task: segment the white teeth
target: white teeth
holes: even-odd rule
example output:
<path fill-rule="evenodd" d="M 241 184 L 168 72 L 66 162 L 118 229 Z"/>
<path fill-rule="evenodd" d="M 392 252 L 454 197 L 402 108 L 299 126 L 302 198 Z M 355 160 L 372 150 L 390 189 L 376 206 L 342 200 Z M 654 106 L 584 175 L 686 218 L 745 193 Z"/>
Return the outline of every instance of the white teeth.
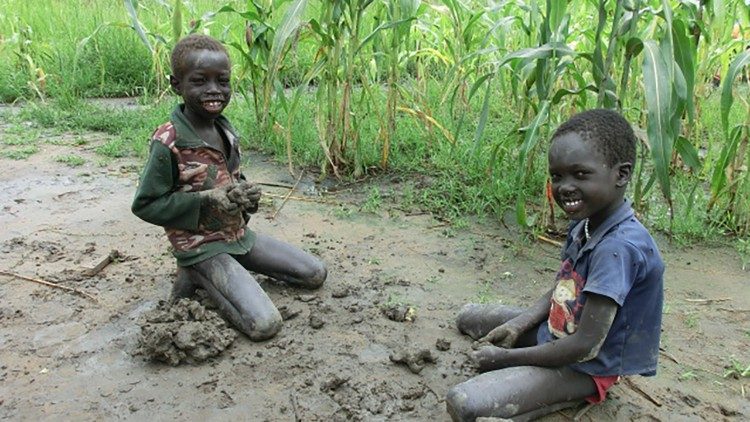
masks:
<path fill-rule="evenodd" d="M 564 201 L 565 206 L 568 207 L 575 207 L 581 204 L 583 202 L 580 200 L 576 200 L 572 201 Z"/>

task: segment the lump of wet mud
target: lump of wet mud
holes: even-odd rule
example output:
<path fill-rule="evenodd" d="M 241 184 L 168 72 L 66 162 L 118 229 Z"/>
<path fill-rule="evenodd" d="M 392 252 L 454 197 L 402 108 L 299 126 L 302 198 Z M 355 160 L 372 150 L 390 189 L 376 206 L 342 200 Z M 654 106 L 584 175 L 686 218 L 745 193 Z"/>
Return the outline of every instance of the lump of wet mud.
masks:
<path fill-rule="evenodd" d="M 448 340 L 444 338 L 438 338 L 436 342 L 436 349 L 440 351 L 448 351 L 451 347 L 451 342 Z"/>
<path fill-rule="evenodd" d="M 402 350 L 391 354 L 389 358 L 392 362 L 406 365 L 412 373 L 418 374 L 423 370 L 427 363 L 436 363 L 437 359 L 430 350 L 425 348 L 414 351 L 406 350 Z"/>
<path fill-rule="evenodd" d="M 158 307 L 144 315 L 136 353 L 152 360 L 160 361 L 176 367 L 182 362 L 193 363 L 198 363 L 219 355 L 236 339 L 237 335 L 236 331 L 228 327 L 223 319 L 213 311 L 208 310 L 198 302 L 190 299 L 181 299 L 173 305 L 161 301 Z"/>
<path fill-rule="evenodd" d="M 397 303 L 395 304 L 391 304 L 385 305 L 382 309 L 383 314 L 389 319 L 398 322 L 406 322 L 404 321 L 413 322 L 416 318 L 416 312 L 414 308 L 410 306 L 403 304 Z"/>
<path fill-rule="evenodd" d="M 332 298 L 344 298 L 350 295 L 350 291 L 348 286 L 340 286 L 336 288 L 331 292 L 331 293 Z"/>

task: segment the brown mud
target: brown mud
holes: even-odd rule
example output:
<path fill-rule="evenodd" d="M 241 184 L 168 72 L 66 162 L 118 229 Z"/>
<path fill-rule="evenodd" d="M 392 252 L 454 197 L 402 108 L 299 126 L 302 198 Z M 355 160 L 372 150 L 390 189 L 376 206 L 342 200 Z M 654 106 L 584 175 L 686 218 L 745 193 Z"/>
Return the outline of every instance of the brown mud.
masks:
<path fill-rule="evenodd" d="M 240 334 L 219 356 L 174 367 L 137 356 L 143 320 L 169 296 L 175 268 L 161 229 L 138 220 L 129 210 L 141 164 L 132 159 L 104 160 L 93 153 L 106 134 L 55 135 L 38 144 L 40 151 L 25 160 L 0 159 L 0 270 L 78 289 L 96 297 L 96 302 L 80 295 L 0 274 L 0 418 L 90 420 L 113 419 L 157 419 L 305 421 L 448 420 L 443 401 L 448 388 L 474 374 L 467 356 L 472 342 L 454 329 L 454 318 L 464 302 L 497 301 L 511 305 L 528 304 L 549 288 L 557 268 L 558 250 L 552 245 L 521 240 L 519 233 L 495 221 L 471 222 L 467 228 L 453 229 L 426 215 L 406 215 L 386 200 L 378 214 L 355 211 L 364 197 L 355 191 L 325 196 L 325 203 L 289 199 L 277 213 L 287 189 L 264 186 L 265 195 L 249 226 L 320 255 L 329 265 L 328 283 L 311 294 L 260 276 L 260 281 L 284 316 L 284 326 L 278 337 L 256 344 Z M 667 264 L 662 353 L 658 377 L 636 377 L 613 387 L 610 400 L 587 411 L 581 420 L 747 420 L 750 416 L 750 380 L 731 371 L 750 365 L 750 273 L 741 270 L 741 262 L 732 247 L 701 245 L 681 249 L 658 238 Z M 291 184 L 296 180 L 280 165 L 251 153 L 244 167 L 249 180 Z M 126 259 L 115 259 L 93 274 L 81 269 L 115 249 Z M 313 181 L 304 176 L 295 196 L 319 201 Z M 55 161 L 55 156 L 77 154 L 88 162 L 74 169 Z M 546 416 L 549 421 L 570 420 L 581 408 Z M 422 367 L 418 372 L 391 361 L 392 356 Z M 395 322 L 385 313 L 394 308 Z M 82 135 L 89 143 L 74 142 Z M 398 182 L 386 186 L 398 190 Z"/>

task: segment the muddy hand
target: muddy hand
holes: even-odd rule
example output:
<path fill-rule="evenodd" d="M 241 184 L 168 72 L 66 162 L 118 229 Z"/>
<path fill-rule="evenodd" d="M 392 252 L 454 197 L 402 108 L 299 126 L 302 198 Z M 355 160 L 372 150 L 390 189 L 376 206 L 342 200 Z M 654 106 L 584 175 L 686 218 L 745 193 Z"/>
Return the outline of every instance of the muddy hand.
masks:
<path fill-rule="evenodd" d="M 253 183 L 243 181 L 232 186 L 228 193 L 228 198 L 243 210 L 251 213 L 257 211 L 259 202 L 261 195 L 261 190 L 259 186 Z"/>
<path fill-rule="evenodd" d="M 521 329 L 512 323 L 513 319 L 495 328 L 486 335 L 478 340 L 481 343 L 489 343 L 497 345 L 504 348 L 512 348 L 522 333 Z"/>
<path fill-rule="evenodd" d="M 509 350 L 493 346 L 485 346 L 477 350 L 470 353 L 470 357 L 476 367 L 482 372 L 486 371 L 499 369 L 511 366 L 506 360 L 509 356 Z"/>
<path fill-rule="evenodd" d="M 229 198 L 228 192 L 229 193 L 232 186 L 226 186 L 224 187 L 216 188 L 199 192 L 202 200 L 202 208 L 212 208 L 225 213 L 234 214 L 240 211 L 240 206 Z"/>

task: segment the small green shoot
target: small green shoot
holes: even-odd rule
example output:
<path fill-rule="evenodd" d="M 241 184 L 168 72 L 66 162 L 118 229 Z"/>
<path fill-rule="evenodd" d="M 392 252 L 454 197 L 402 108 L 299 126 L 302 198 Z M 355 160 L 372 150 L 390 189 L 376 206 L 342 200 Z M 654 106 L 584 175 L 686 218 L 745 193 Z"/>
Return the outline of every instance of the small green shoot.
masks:
<path fill-rule="evenodd" d="M 738 237 L 735 247 L 740 256 L 741 262 L 741 266 L 743 271 L 747 270 L 750 266 L 750 240 L 739 238 Z"/>
<path fill-rule="evenodd" d="M 699 378 L 697 374 L 692 370 L 687 370 L 678 376 L 678 380 L 681 381 L 685 381 L 696 380 Z"/>
<path fill-rule="evenodd" d="M 0 153 L 3 157 L 15 160 L 25 160 L 30 156 L 38 152 L 40 150 L 34 145 L 27 145 L 22 147 L 5 150 Z"/>
<path fill-rule="evenodd" d="M 729 358 L 729 364 L 725 366 L 725 370 L 723 376 L 725 378 L 731 378 L 735 379 L 744 378 L 750 377 L 750 363 L 744 364 L 733 356 Z"/>
<path fill-rule="evenodd" d="M 85 159 L 77 155 L 73 154 L 68 154 L 55 157 L 55 162 L 63 163 L 71 167 L 78 167 L 83 165 L 86 161 Z"/>
<path fill-rule="evenodd" d="M 379 189 L 376 185 L 370 188 L 367 199 L 365 201 L 362 205 L 362 211 L 374 213 L 377 213 L 380 209 L 382 205 L 382 197 Z"/>

